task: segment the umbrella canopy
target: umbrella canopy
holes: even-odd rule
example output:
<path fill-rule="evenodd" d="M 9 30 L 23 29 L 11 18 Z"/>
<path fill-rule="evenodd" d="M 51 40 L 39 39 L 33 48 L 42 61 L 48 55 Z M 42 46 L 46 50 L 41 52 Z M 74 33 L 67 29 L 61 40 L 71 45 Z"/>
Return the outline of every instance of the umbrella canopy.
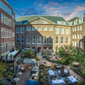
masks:
<path fill-rule="evenodd" d="M 27 85 L 38 85 L 38 82 L 37 82 L 33 80 L 31 80 L 29 79 L 26 84 Z"/>

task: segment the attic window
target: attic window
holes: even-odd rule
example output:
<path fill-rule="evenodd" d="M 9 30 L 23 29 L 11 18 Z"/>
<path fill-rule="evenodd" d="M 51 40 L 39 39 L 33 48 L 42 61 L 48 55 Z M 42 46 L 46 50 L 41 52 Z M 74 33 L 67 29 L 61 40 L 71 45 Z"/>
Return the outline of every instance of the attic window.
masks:
<path fill-rule="evenodd" d="M 38 23 L 41 23 L 43 21 L 40 19 L 39 18 Z"/>
<path fill-rule="evenodd" d="M 34 21 L 33 20 L 32 24 L 36 24 L 38 22 Z"/>

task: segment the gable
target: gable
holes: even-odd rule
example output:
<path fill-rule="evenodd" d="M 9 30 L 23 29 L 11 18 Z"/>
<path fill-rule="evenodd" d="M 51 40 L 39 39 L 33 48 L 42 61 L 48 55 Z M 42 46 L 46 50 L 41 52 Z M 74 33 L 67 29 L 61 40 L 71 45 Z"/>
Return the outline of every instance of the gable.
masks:
<path fill-rule="evenodd" d="M 55 23 L 42 17 L 40 17 L 31 21 L 30 20 L 30 24 L 55 24 Z"/>

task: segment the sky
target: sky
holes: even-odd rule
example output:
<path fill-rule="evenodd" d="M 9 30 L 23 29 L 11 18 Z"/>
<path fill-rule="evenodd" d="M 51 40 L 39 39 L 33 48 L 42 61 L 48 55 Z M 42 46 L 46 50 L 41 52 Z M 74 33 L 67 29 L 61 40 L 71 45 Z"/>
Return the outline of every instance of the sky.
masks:
<path fill-rule="evenodd" d="M 13 10 L 15 13 L 15 18 L 17 18 L 21 16 L 37 15 L 47 15 L 56 16 L 60 16 L 64 18 L 66 20 L 68 20 L 75 17 L 82 17 L 84 16 L 85 8 L 85 0 L 6 0 L 10 5 L 13 9 Z"/>

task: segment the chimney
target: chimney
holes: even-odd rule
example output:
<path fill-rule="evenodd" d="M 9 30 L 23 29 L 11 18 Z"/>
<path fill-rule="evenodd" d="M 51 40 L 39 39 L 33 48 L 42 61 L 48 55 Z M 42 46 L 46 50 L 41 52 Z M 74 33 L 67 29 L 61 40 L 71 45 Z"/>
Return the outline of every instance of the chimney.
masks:
<path fill-rule="evenodd" d="M 84 23 L 85 21 L 85 11 L 84 13 Z"/>

